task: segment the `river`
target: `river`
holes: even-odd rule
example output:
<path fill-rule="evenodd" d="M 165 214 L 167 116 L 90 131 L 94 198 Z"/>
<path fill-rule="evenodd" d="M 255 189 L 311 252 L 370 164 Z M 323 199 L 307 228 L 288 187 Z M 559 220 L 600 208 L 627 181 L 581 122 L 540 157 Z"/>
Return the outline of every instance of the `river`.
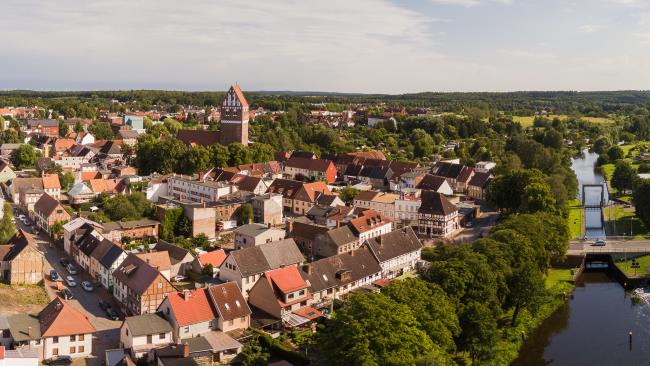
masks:
<path fill-rule="evenodd" d="M 650 306 L 644 304 L 634 305 L 620 284 L 602 272 L 585 273 L 578 279 L 575 290 L 570 300 L 543 323 L 527 340 L 521 348 L 519 357 L 510 366 L 565 365 L 575 366 L 612 365 L 620 366 L 637 365 L 650 365 Z M 593 170 L 597 154 L 587 153 L 583 158 L 574 160 L 572 167 L 576 173 L 580 184 L 600 184 L 604 178 Z M 600 219 L 600 213 L 587 217 L 587 226 L 597 226 Z M 587 200 L 600 198 L 600 193 L 587 191 Z M 588 231 L 588 236 L 605 236 L 595 228 Z M 630 330 L 634 335 L 631 349 L 628 334 Z"/>

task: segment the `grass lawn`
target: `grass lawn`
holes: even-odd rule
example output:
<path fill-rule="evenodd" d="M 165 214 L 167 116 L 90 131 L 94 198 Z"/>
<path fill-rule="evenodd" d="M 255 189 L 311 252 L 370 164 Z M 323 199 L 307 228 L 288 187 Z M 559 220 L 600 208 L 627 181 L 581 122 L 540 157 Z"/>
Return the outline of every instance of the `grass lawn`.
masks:
<path fill-rule="evenodd" d="M 569 214 L 567 219 L 569 225 L 571 238 L 578 238 L 583 236 L 583 209 L 580 205 L 580 202 L 577 198 L 568 202 Z"/>
<path fill-rule="evenodd" d="M 620 236 L 630 235 L 630 228 L 635 238 L 644 238 L 650 234 L 650 232 L 640 220 L 635 215 L 634 208 L 624 208 L 620 206 L 610 207 L 604 208 L 604 214 L 607 235 Z"/>
<path fill-rule="evenodd" d="M 49 298 L 44 288 L 39 285 L 29 285 L 13 286 L 5 284 L 0 284 L 0 314 L 29 313 L 37 312 L 50 302 Z"/>
<path fill-rule="evenodd" d="M 512 116 L 514 122 L 518 122 L 524 127 L 528 127 L 532 126 L 535 118 L 535 116 Z M 581 117 L 582 120 L 594 123 L 612 123 L 615 121 L 611 118 L 593 117 Z M 551 120 L 557 117 L 561 120 L 565 120 L 569 117 L 566 115 L 549 115 L 545 117 Z"/>
<path fill-rule="evenodd" d="M 567 282 L 573 280 L 573 274 L 571 273 L 572 269 L 551 268 L 549 269 L 545 284 L 546 288 L 548 289 L 553 287 L 559 283 L 563 282 Z"/>
<path fill-rule="evenodd" d="M 635 259 L 639 264 L 641 268 L 635 269 L 631 267 L 632 260 L 630 258 L 626 261 L 616 262 L 616 266 L 620 269 L 629 277 L 639 276 L 643 276 L 647 275 L 646 268 L 650 268 L 650 255 L 643 255 L 645 256 L 636 257 Z"/>

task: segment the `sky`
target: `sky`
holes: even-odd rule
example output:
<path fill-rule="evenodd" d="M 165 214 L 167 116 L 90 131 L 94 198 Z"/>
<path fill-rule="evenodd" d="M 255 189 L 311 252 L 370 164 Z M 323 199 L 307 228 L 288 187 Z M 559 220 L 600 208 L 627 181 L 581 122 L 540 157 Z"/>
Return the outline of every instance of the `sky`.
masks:
<path fill-rule="evenodd" d="M 0 89 L 67 90 L 142 89 L 189 90 L 226 90 L 230 84 L 237 83 L 245 90 L 282 90 L 369 93 L 406 93 L 428 91 L 607 90 L 650 89 L 650 0 L 243 0 L 1 0 L 0 45 Z"/>

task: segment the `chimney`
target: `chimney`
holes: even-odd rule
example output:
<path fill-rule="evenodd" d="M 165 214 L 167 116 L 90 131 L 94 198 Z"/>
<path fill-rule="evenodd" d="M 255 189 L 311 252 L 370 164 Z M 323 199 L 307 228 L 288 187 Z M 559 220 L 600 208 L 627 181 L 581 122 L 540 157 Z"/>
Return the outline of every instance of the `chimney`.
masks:
<path fill-rule="evenodd" d="M 186 343 L 184 343 L 183 346 L 183 357 L 185 358 L 189 358 L 189 345 Z"/>
<path fill-rule="evenodd" d="M 308 274 L 309 276 L 312 272 L 312 268 L 311 264 L 305 264 L 303 268 L 304 272 Z"/>
<path fill-rule="evenodd" d="M 341 224 L 340 220 L 337 220 L 336 223 L 336 227 L 339 228 L 340 228 L 340 222 Z"/>
<path fill-rule="evenodd" d="M 287 221 L 287 232 L 290 233 L 292 232 L 293 224 L 293 222 L 291 221 Z"/>
<path fill-rule="evenodd" d="M 379 244 L 381 248 L 383 246 L 383 242 L 384 240 L 383 235 L 381 236 L 379 236 Z"/>
<path fill-rule="evenodd" d="M 354 248 L 351 252 L 350 250 L 350 255 L 353 256 L 355 255 L 355 251 Z"/>
<path fill-rule="evenodd" d="M 188 301 L 191 296 L 191 294 L 190 290 L 186 289 L 184 289 L 183 292 L 183 297 L 185 301 Z"/>
<path fill-rule="evenodd" d="M 27 330 L 27 334 L 30 338 L 32 335 L 32 327 L 30 326 L 28 326 Z"/>

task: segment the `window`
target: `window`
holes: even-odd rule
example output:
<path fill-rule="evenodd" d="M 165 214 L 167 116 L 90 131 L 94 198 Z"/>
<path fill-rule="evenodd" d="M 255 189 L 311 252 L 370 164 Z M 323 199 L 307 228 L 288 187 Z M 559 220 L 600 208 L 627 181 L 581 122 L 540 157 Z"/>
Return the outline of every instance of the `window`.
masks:
<path fill-rule="evenodd" d="M 70 354 L 72 354 L 76 353 L 76 347 L 72 346 L 71 348 L 70 346 Z"/>
<path fill-rule="evenodd" d="M 165 333 L 160 333 L 159 335 L 159 339 L 161 340 L 165 339 L 166 336 Z"/>
<path fill-rule="evenodd" d="M 85 350 L 84 346 L 79 346 L 78 349 L 78 353 L 84 353 L 85 351 Z"/>
<path fill-rule="evenodd" d="M 299 295 L 301 296 L 305 294 L 305 290 L 303 289 L 304 290 L 300 290 Z"/>
<path fill-rule="evenodd" d="M 152 342 L 152 335 L 147 335 L 146 338 L 146 342 L 147 344 L 151 344 Z"/>
<path fill-rule="evenodd" d="M 72 342 L 76 341 L 76 337 L 75 335 L 71 335 L 70 337 L 70 341 Z"/>
<path fill-rule="evenodd" d="M 59 337 L 55 336 L 52 341 L 55 345 L 56 344 L 59 342 Z"/>
<path fill-rule="evenodd" d="M 189 333 L 189 326 L 186 326 L 184 329 L 185 334 L 186 333 Z"/>
<path fill-rule="evenodd" d="M 60 353 L 58 353 L 58 348 L 53 348 L 52 351 L 52 355 L 56 356 Z"/>
<path fill-rule="evenodd" d="M 2 337 L 5 338 L 10 338 L 10 331 L 7 329 L 2 331 Z"/>

